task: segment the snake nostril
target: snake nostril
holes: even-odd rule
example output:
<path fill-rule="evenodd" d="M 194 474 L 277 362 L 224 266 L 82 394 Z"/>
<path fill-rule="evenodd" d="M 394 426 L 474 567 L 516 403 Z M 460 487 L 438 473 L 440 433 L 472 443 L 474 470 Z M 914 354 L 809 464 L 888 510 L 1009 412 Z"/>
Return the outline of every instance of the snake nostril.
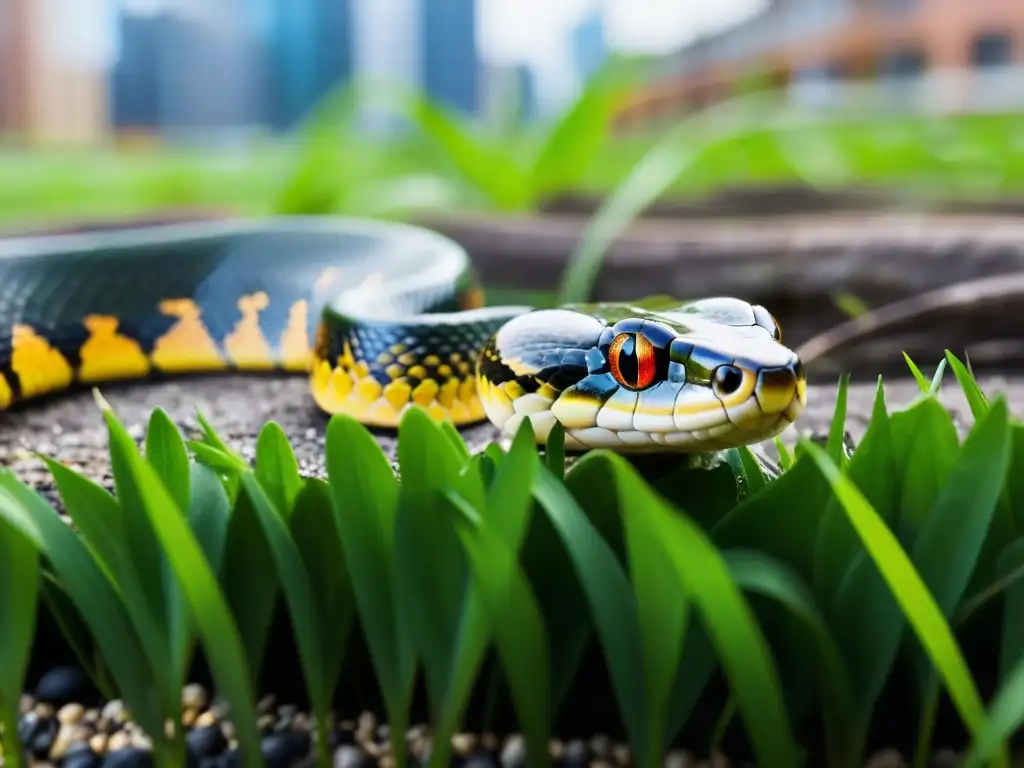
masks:
<path fill-rule="evenodd" d="M 740 388 L 743 378 L 741 373 L 736 367 L 729 365 L 721 365 L 715 369 L 713 380 L 713 387 L 716 394 L 722 396 L 726 396 L 734 393 Z"/>

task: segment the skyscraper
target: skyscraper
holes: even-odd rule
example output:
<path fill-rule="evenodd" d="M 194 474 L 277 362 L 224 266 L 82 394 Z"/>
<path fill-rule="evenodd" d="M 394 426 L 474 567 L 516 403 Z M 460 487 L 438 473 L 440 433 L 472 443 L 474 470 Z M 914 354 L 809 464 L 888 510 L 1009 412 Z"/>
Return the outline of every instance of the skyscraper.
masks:
<path fill-rule="evenodd" d="M 451 109 L 471 114 L 476 113 L 478 107 L 480 66 L 476 37 L 476 0 L 421 0 L 422 58 L 422 86 L 429 99 Z"/>
<path fill-rule="evenodd" d="M 603 64 L 608 54 L 608 48 L 605 34 L 603 12 L 599 4 L 592 11 L 572 32 L 572 48 L 573 60 L 577 78 L 581 84 L 591 77 Z"/>

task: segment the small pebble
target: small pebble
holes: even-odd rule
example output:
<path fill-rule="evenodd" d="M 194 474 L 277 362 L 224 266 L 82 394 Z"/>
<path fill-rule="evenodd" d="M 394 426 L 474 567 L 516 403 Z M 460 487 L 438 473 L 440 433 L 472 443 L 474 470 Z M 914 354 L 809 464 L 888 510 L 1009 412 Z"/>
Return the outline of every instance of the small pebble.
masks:
<path fill-rule="evenodd" d="M 33 710 L 20 718 L 18 725 L 18 736 L 25 749 L 38 759 L 42 760 L 47 757 L 57 734 L 59 725 L 55 718 L 40 716 L 37 711 Z"/>
<path fill-rule="evenodd" d="M 519 734 L 514 734 L 507 739 L 501 752 L 500 757 L 500 762 L 504 768 L 519 768 L 525 764 L 526 760 L 526 746 L 524 737 Z"/>
<path fill-rule="evenodd" d="M 225 751 L 228 746 L 228 741 L 218 724 L 191 729 L 186 736 L 186 742 L 190 751 L 200 758 L 216 757 Z"/>
<path fill-rule="evenodd" d="M 565 750 L 564 759 L 564 764 L 565 768 L 586 768 L 589 763 L 589 750 L 587 744 L 581 740 L 577 739 L 568 743 Z"/>
<path fill-rule="evenodd" d="M 128 732 L 124 730 L 120 730 L 110 736 L 107 745 L 107 751 L 110 753 L 122 751 L 126 750 L 131 744 L 131 738 Z"/>
<path fill-rule="evenodd" d="M 208 698 L 205 689 L 200 684 L 188 684 L 183 687 L 181 700 L 183 709 L 190 709 L 199 712 L 206 708 L 208 703 Z"/>
<path fill-rule="evenodd" d="M 463 768 L 497 768 L 497 764 L 490 754 L 482 750 L 477 750 L 468 757 L 463 764 Z"/>
<path fill-rule="evenodd" d="M 66 725 L 79 723 L 84 717 L 86 709 L 81 704 L 75 703 L 69 703 L 60 708 L 57 715 L 59 722 Z"/>
<path fill-rule="evenodd" d="M 93 752 L 88 743 L 78 743 L 71 746 L 68 751 L 61 764 L 62 768 L 100 768 L 103 764 L 103 758 Z"/>
<path fill-rule="evenodd" d="M 91 729 L 85 726 L 77 724 L 61 725 L 50 751 L 49 757 L 55 759 L 59 759 L 65 756 L 73 745 L 82 744 L 88 744 L 88 740 L 92 735 Z"/>
<path fill-rule="evenodd" d="M 119 750 L 110 752 L 105 758 L 103 762 L 103 768 L 150 768 L 154 765 L 152 753 L 146 750 L 135 747 L 129 747 Z"/>
<path fill-rule="evenodd" d="M 68 665 L 55 667 L 44 674 L 37 683 L 34 693 L 35 699 L 40 702 L 45 702 L 54 706 L 59 707 L 72 702 L 85 700 L 90 692 L 91 684 L 85 672 L 78 666 Z"/>
<path fill-rule="evenodd" d="M 476 738 L 473 734 L 463 733 L 452 734 L 451 740 L 451 744 L 454 754 L 460 757 L 466 757 L 474 750 L 476 743 Z"/>
<path fill-rule="evenodd" d="M 674 750 L 667 753 L 664 763 L 664 768 L 690 768 L 693 764 L 693 759 L 691 755 L 684 751 Z"/>
<path fill-rule="evenodd" d="M 211 711 L 208 710 L 201 713 L 196 719 L 194 725 L 197 728 L 203 728 L 215 726 L 218 722 L 216 715 Z"/>
<path fill-rule="evenodd" d="M 359 748 L 348 744 L 344 744 L 335 751 L 333 757 L 333 768 L 359 768 L 367 762 L 366 756 Z"/>

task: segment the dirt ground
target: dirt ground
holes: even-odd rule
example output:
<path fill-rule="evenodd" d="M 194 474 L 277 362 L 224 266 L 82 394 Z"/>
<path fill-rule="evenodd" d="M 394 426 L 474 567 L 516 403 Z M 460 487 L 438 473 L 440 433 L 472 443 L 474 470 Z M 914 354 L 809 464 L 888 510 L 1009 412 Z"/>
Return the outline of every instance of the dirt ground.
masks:
<path fill-rule="evenodd" d="M 269 378 L 236 375 L 187 379 L 168 382 L 104 387 L 104 395 L 137 440 L 142 438 L 151 409 L 161 406 L 188 436 L 198 436 L 196 409 L 200 409 L 226 440 L 250 459 L 254 454 L 259 428 L 270 419 L 281 425 L 293 443 L 304 474 L 322 475 L 325 418 L 317 411 L 309 395 L 304 377 Z M 108 438 L 100 412 L 88 390 L 0 415 L 0 464 L 12 468 L 22 480 L 44 491 L 52 491 L 50 475 L 33 451 L 46 453 L 109 486 Z M 808 387 L 808 408 L 796 427 L 783 434 L 784 442 L 793 443 L 799 432 L 823 433 L 828 427 L 835 404 L 836 385 Z M 856 441 L 865 431 L 874 395 L 873 383 L 854 383 L 850 389 L 847 428 Z M 1016 415 L 1024 416 L 1024 380 L 988 376 L 979 380 L 987 393 L 1006 392 Z M 962 427 L 970 425 L 968 405 L 949 372 L 940 396 Z M 887 402 L 891 410 L 910 402 L 919 392 L 911 379 L 889 381 L 885 386 Z M 501 436 L 487 423 L 462 431 L 470 446 L 476 449 Z M 386 452 L 394 459 L 395 447 L 394 432 L 377 435 Z M 774 457 L 772 446 L 766 446 L 766 453 Z"/>

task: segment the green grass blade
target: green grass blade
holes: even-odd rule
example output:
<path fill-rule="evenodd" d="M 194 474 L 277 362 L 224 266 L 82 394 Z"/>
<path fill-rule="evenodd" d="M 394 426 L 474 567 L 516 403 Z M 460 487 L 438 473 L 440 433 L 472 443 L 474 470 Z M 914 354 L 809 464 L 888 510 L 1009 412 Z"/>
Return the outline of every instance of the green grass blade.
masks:
<path fill-rule="evenodd" d="M 793 455 L 779 437 L 777 435 L 773 440 L 774 444 L 779 455 L 779 462 L 784 472 L 789 471 L 792 467 L 794 462 Z"/>
<path fill-rule="evenodd" d="M 395 522 L 396 606 L 409 636 L 415 639 L 418 653 L 422 660 L 433 711 L 436 717 L 443 708 L 455 661 L 454 654 L 469 578 L 466 556 L 450 518 L 442 491 L 451 489 L 466 499 L 474 509 L 483 509 L 485 490 L 480 476 L 471 470 L 463 472 L 467 462 L 437 423 L 422 408 L 407 410 L 400 423 L 398 437 L 398 458 L 402 479 Z"/>
<path fill-rule="evenodd" d="M 286 518 L 290 516 L 295 500 L 304 485 L 299 470 L 299 465 L 287 436 L 282 428 L 275 422 L 268 422 L 263 426 L 258 437 L 254 472 L 257 479 L 279 512 Z"/>
<path fill-rule="evenodd" d="M 904 358 L 908 366 L 922 393 L 928 393 L 931 387 L 931 383 L 906 352 L 903 353 Z"/>
<path fill-rule="evenodd" d="M 145 512 L 162 547 L 162 553 L 171 564 L 196 620 L 218 689 L 231 708 L 242 759 L 258 768 L 264 764 L 261 751 L 261 743 L 255 720 L 255 703 L 240 636 L 223 593 L 181 511 L 155 472 L 144 460 L 133 440 L 108 406 L 103 411 L 110 435 L 111 449 L 119 448 L 122 471 L 136 493 L 141 510 Z M 175 704 L 180 707 L 180 698 Z"/>
<path fill-rule="evenodd" d="M 1020 659 L 1024 658 L 1024 538 L 1018 538 L 1007 546 L 999 559 L 998 568 L 999 579 L 994 586 L 1001 587 L 1005 594 L 1003 609 L 1003 622 L 999 658 L 999 678 L 1001 682 L 1009 678 L 1013 668 Z"/>
<path fill-rule="evenodd" d="M 534 485 L 534 494 L 561 538 L 583 588 L 608 664 L 612 683 L 619 706 L 638 764 L 644 765 L 654 758 L 648 736 L 649 718 L 643 658 L 643 639 L 640 631 L 638 610 L 629 581 L 612 550 L 589 521 L 586 515 L 566 488 L 546 467 L 540 467 Z"/>
<path fill-rule="evenodd" d="M 1000 497 L 1010 458 L 1011 447 L 1008 409 L 1004 398 L 996 399 L 965 441 L 963 449 L 930 513 L 923 523 L 911 553 L 914 565 L 944 616 L 950 619 L 963 598 L 987 537 Z M 923 682 L 932 675 L 926 657 L 919 656 L 917 663 L 918 677 Z"/>
<path fill-rule="evenodd" d="M 536 157 L 531 170 L 531 182 L 534 197 L 542 197 L 569 189 L 577 183 L 608 135 L 614 110 L 624 91 L 624 84 L 619 77 L 603 77 L 599 75 L 589 80 L 578 97 L 553 125 Z"/>
<path fill-rule="evenodd" d="M 980 732 L 985 720 L 983 705 L 956 640 L 938 605 L 896 538 L 854 484 L 844 475 L 818 446 L 808 442 L 805 447 L 809 455 L 825 477 L 839 499 L 874 563 L 941 677 L 960 716 L 972 736 Z"/>
<path fill-rule="evenodd" d="M 834 411 L 827 439 L 826 449 L 829 456 L 841 467 L 846 465 L 846 457 L 844 447 L 846 417 L 850 374 L 844 372 L 841 376 L 838 385 L 836 407 Z"/>
<path fill-rule="evenodd" d="M 491 144 L 473 134 L 471 130 L 445 109 L 418 98 L 409 111 L 419 128 L 436 142 L 459 173 L 495 206 L 502 210 L 518 210 L 532 204 L 529 174 L 500 146 Z"/>
<path fill-rule="evenodd" d="M 758 494 L 765 488 L 768 482 L 757 459 L 748 446 L 743 446 L 726 452 L 727 459 L 733 470 L 742 493 L 741 499 Z"/>
<path fill-rule="evenodd" d="M 398 485 L 391 466 L 381 447 L 364 426 L 351 417 L 336 415 L 330 419 L 326 432 L 326 466 L 332 493 L 335 521 L 348 565 L 361 622 L 374 668 L 388 711 L 392 750 L 400 764 L 405 751 L 405 725 L 408 721 L 416 663 L 416 651 L 412 640 L 403 632 L 396 605 L 394 534 L 398 495 Z"/>
<path fill-rule="evenodd" d="M 934 394 L 938 392 L 941 386 L 943 379 L 946 366 L 946 360 L 942 359 L 937 366 L 934 374 L 927 391 L 928 394 Z"/>
<path fill-rule="evenodd" d="M 965 768 L 981 768 L 992 765 L 1008 765 L 1005 756 L 1005 745 L 1015 736 L 1024 720 L 1024 657 L 1015 666 L 992 700 L 987 716 L 974 731 L 970 750 L 964 762 Z"/>
<path fill-rule="evenodd" d="M 21 744 L 18 737 L 18 707 L 23 689 L 36 627 L 40 574 L 39 551 L 21 532 L 0 519 L 0 627 L 4 627 L 0 634 L 0 724 L 3 728 L 4 755 L 11 765 L 21 768 Z"/>
<path fill-rule="evenodd" d="M 162 733 L 163 717 L 154 694 L 152 673 L 139 639 L 113 586 L 96 563 L 80 538 L 41 497 L 19 481 L 9 470 L 1 469 L 0 474 L 0 516 L 32 542 L 38 551 L 44 554 L 59 577 L 61 586 L 74 603 L 107 662 L 123 699 L 132 712 L 135 720 L 148 733 Z"/>
<path fill-rule="evenodd" d="M 879 378 L 870 422 L 862 440 L 846 468 L 847 475 L 863 492 L 885 521 L 893 520 L 896 512 L 895 500 L 896 479 L 894 475 L 890 425 L 881 378 Z M 851 525 L 837 498 L 832 497 L 824 514 L 814 546 L 815 557 L 813 585 L 819 600 L 826 606 L 832 600 L 840 583 L 863 550 L 856 532 Z"/>
<path fill-rule="evenodd" d="M 673 509 L 652 497 L 646 507 L 646 513 L 637 523 L 650 526 L 650 539 L 660 542 L 686 592 L 700 612 L 726 674 L 733 695 L 748 731 L 759 765 L 797 765 L 797 752 L 786 714 L 781 687 L 768 644 L 759 628 L 753 613 L 731 575 L 723 557 L 705 533 L 681 510 Z M 620 456 L 612 455 L 609 460 L 623 489 L 623 494 L 642 493 L 643 486 L 638 475 Z"/>
<path fill-rule="evenodd" d="M 456 427 L 449 421 L 446 420 L 440 423 L 440 427 L 449 439 L 464 461 L 467 461 L 472 457 L 468 446 Z"/>
<path fill-rule="evenodd" d="M 566 460 L 565 453 L 565 431 L 563 426 L 560 422 L 556 422 L 549 433 L 544 452 L 545 463 L 550 470 L 559 477 L 564 477 Z"/>
<path fill-rule="evenodd" d="M 723 553 L 732 576 L 744 591 L 763 595 L 781 604 L 799 624 L 802 631 L 810 641 L 815 654 L 816 678 L 821 687 L 821 708 L 826 731 L 830 766 L 860 766 L 862 745 L 856 729 L 856 710 L 847 670 L 844 665 L 841 652 L 809 588 L 794 572 L 778 560 L 754 551 L 728 551 Z"/>
<path fill-rule="evenodd" d="M 549 701 L 551 688 L 545 634 L 539 606 L 513 553 L 484 519 L 464 500 L 453 494 L 445 494 L 454 511 L 459 537 L 466 551 L 474 581 L 478 585 L 516 707 L 527 743 L 527 757 L 530 765 L 545 766 L 550 762 L 548 748 L 551 715 Z"/>

